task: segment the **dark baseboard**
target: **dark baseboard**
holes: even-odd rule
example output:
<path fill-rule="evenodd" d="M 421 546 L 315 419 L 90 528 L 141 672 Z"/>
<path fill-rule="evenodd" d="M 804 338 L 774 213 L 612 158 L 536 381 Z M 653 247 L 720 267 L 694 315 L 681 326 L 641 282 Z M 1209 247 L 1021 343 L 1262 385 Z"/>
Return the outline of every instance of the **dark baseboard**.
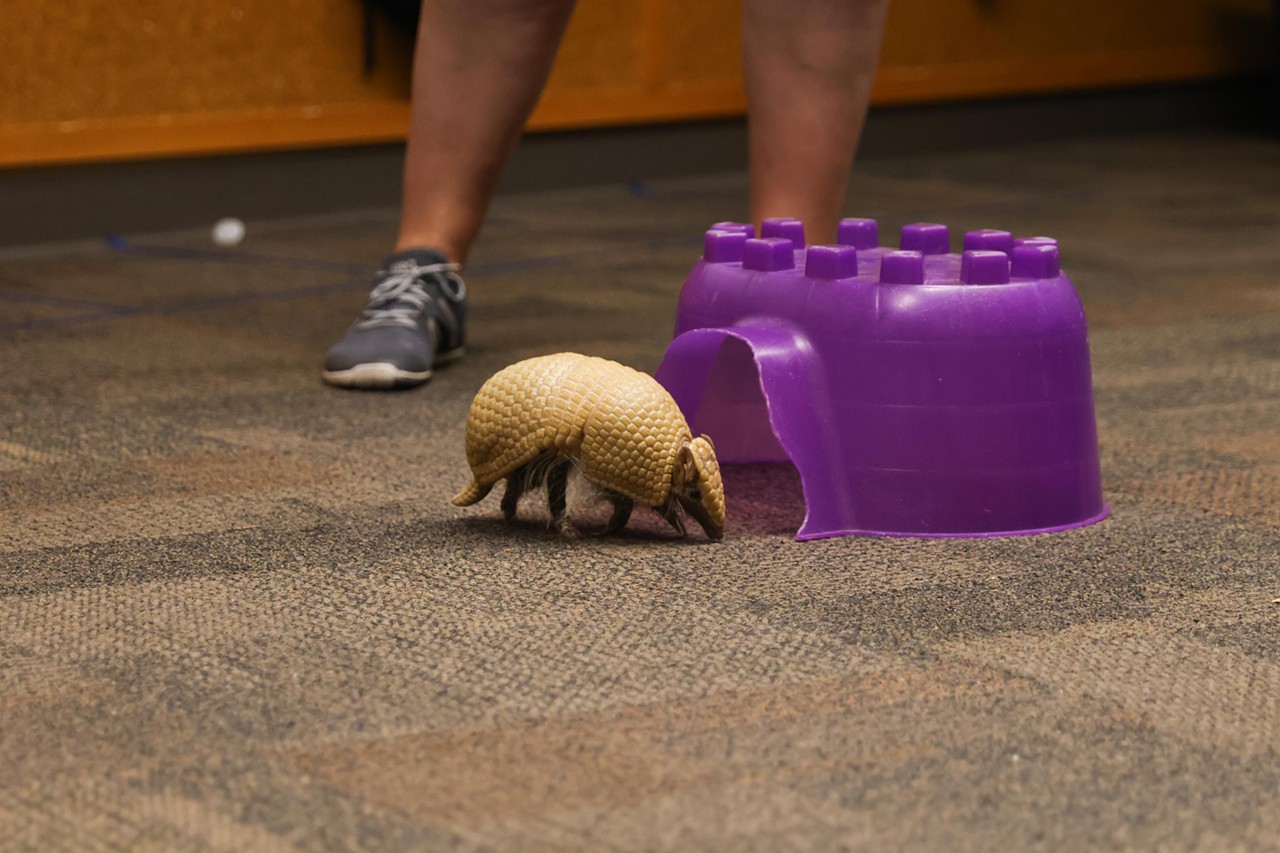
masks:
<path fill-rule="evenodd" d="M 1216 130 L 1255 134 L 1275 133 L 1275 107 L 1280 104 L 1273 81 L 1264 77 L 1215 82 L 965 102 L 875 110 L 869 118 L 859 154 L 860 158 L 1029 143 L 1095 136 L 1190 132 Z"/>
<path fill-rule="evenodd" d="M 18 246 L 206 225 L 228 215 L 256 221 L 375 208 L 393 208 L 399 204 L 403 148 L 402 144 L 0 171 L 0 246 Z M 1269 134 L 1277 102 L 1270 80 L 1240 80 L 1190 85 L 876 109 L 870 115 L 859 156 L 865 159 L 1109 134 L 1162 133 L 1216 129 Z M 504 193 L 743 171 L 747 161 L 745 121 L 737 119 L 530 135 L 518 149 L 499 189 Z"/>

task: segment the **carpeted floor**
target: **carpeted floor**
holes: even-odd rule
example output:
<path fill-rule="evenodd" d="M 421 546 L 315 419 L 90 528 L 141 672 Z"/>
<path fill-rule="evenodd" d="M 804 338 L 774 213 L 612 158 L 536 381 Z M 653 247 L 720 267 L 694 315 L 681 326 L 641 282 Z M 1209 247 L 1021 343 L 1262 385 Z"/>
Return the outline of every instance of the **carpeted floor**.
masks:
<path fill-rule="evenodd" d="M 368 274 L 393 237 L 390 211 L 306 222 L 255 224 L 238 250 L 214 250 L 205 234 L 133 235 L 114 244 L 0 253 L 0 849 L 567 849 L 1280 850 L 1280 144 L 1212 135 L 1084 141 L 958 154 L 868 160 L 860 165 L 847 210 L 880 218 L 886 230 L 920 219 L 1057 236 L 1090 318 L 1104 480 L 1113 518 L 1075 533 L 993 540 L 792 539 L 804 509 L 787 468 L 730 470 L 727 540 L 673 539 L 650 513 L 612 541 L 561 542 L 532 512 L 514 530 L 502 524 L 495 498 L 467 511 L 446 502 L 468 480 L 461 447 L 466 406 L 484 378 L 515 359 L 564 348 L 604 355 L 653 371 L 669 336 L 676 295 L 707 223 L 742 216 L 742 176 L 500 198 L 469 272 L 474 316 L 471 355 L 418 391 L 380 395 L 332 390 L 318 382 L 319 357 L 359 309 Z"/>

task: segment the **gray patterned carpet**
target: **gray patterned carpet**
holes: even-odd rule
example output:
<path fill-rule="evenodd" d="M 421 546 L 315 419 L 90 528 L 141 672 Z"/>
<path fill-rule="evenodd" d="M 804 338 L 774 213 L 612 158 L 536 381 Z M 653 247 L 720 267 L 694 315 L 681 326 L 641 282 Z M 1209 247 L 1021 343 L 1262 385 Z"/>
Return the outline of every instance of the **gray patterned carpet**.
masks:
<path fill-rule="evenodd" d="M 672 539 L 650 513 L 613 541 L 562 542 L 534 516 L 508 529 L 494 500 L 464 511 L 446 502 L 467 480 L 461 449 L 465 409 L 482 380 L 511 360 L 571 348 L 655 369 L 671 328 L 675 296 L 707 223 L 742 216 L 742 176 L 500 198 L 469 272 L 475 317 L 470 357 L 415 392 L 378 395 L 333 391 L 318 382 L 319 356 L 360 307 L 367 275 L 393 238 L 393 214 L 257 225 L 237 251 L 215 251 L 204 234 L 132 235 L 122 244 L 6 252 L 0 264 L 0 848 L 160 850 L 483 849 L 1280 850 L 1280 144 L 1235 136 L 1103 140 L 863 162 L 848 202 L 849 214 L 879 216 L 886 228 L 921 219 L 1057 236 L 1090 315 L 1104 478 L 1113 518 L 1075 533 L 983 541 L 840 539 L 797 544 L 790 536 L 804 514 L 796 481 L 784 467 L 730 471 L 727 540 Z"/>

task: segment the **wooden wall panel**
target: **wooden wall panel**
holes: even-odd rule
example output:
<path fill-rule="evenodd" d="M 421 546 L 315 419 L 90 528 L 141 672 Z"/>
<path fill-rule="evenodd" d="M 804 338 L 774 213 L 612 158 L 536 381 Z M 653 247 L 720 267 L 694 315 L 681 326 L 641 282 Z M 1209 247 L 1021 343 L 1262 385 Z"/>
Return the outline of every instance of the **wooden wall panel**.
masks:
<path fill-rule="evenodd" d="M 371 76 L 363 74 L 362 7 L 354 0 L 209 0 L 26 0 L 5 3 L 0 23 L 0 122 L 14 124 L 209 112 L 284 109 L 338 103 L 400 102 L 407 97 L 409 57 L 406 38 L 398 45 L 384 32 L 380 62 Z"/>
<path fill-rule="evenodd" d="M 669 77 L 676 85 L 687 88 L 703 86 L 722 87 L 726 85 L 740 85 L 740 0 L 703 0 L 672 6 L 662 24 L 667 47 L 665 66 Z"/>
<path fill-rule="evenodd" d="M 1272 61 L 1273 46 L 1270 36 L 1270 0 L 1073 0 L 1067 3 L 1042 0 L 897 0 L 891 4 L 874 100 L 879 103 L 898 103 L 980 95 L 1026 93 L 1214 77 L 1263 68 Z"/>
<path fill-rule="evenodd" d="M 548 92 L 592 92 L 637 89 L 643 87 L 646 74 L 646 59 L 651 46 L 646 27 L 646 14 L 653 0 L 611 0 L 607 2 L 591 2 L 583 0 L 571 20 L 548 85 Z"/>
<path fill-rule="evenodd" d="M 385 141 L 402 138 L 407 122 L 409 41 L 381 27 L 378 65 L 370 76 L 363 72 L 363 21 L 360 0 L 26 0 L 6 3 L 0 15 L 0 166 Z M 884 104 L 1222 76 L 1262 67 L 1270 58 L 1267 0 L 893 0 L 873 101 Z M 738 0 L 581 0 L 549 85 L 530 124 L 532 129 L 566 128 L 740 114 L 745 105 L 739 74 Z"/>
<path fill-rule="evenodd" d="M 738 28 L 739 0 L 705 0 L 682 4 L 672 0 L 580 0 L 546 91 L 529 123 L 532 130 L 608 124 L 624 124 L 740 114 L 745 106 L 740 73 Z"/>

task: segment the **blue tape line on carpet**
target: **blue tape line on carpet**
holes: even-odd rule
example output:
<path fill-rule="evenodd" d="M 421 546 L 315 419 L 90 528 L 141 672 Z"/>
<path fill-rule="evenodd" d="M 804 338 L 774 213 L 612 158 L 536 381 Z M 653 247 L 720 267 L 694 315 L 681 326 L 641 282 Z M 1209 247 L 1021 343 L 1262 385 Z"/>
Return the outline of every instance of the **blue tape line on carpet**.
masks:
<path fill-rule="evenodd" d="M 349 262 L 320 260 L 261 254 L 231 249 L 209 249 L 176 247 L 130 242 L 122 238 L 110 238 L 107 245 L 113 250 L 138 255 L 189 260 L 205 260 L 276 265 L 299 268 L 329 269 L 372 274 L 372 267 L 368 264 Z M 543 268 L 560 262 L 616 253 L 618 248 L 610 246 L 534 257 L 527 257 L 467 266 L 466 273 L 468 279 L 507 272 Z M 650 250 L 682 245 L 700 245 L 702 238 L 700 233 L 695 239 L 684 237 L 652 241 L 636 248 L 640 250 Z M 368 283 L 362 283 L 360 287 L 367 288 Z"/>
<path fill-rule="evenodd" d="M 88 323 L 185 312 L 208 308 L 368 290 L 369 280 L 360 280 L 271 291 L 247 293 L 146 306 L 126 305 L 65 297 L 43 297 L 34 293 L 26 301 L 56 303 L 60 299 L 65 304 L 106 309 L 92 313 L 0 324 L 0 333 L 56 328 Z M 237 251 L 173 247 L 129 242 L 121 238 L 112 238 L 106 243 L 111 250 L 137 256 L 196 261 L 218 261 L 291 267 L 301 269 L 326 269 L 338 271 L 370 273 L 370 265 L 269 255 Z M 542 268 L 595 256 L 615 254 L 617 247 L 604 247 L 554 255 L 520 258 L 470 266 L 465 273 L 469 279 Z M 635 251 L 648 251 L 683 245 L 696 245 L 701 243 L 701 235 L 696 240 L 685 237 L 654 241 L 635 247 Z M 0 296 L 13 292 L 15 301 L 23 301 L 23 297 L 12 291 L 0 291 Z"/>
<path fill-rule="evenodd" d="M 330 269 L 351 272 L 368 271 L 368 265 L 350 262 L 271 255 L 228 249 L 206 249 L 131 242 L 124 238 L 113 236 L 106 239 L 107 247 L 116 252 L 145 256 L 181 260 L 213 260 L 269 266 L 284 266 L 293 268 Z"/>
<path fill-rule="evenodd" d="M 75 297 L 67 297 L 51 294 L 44 294 L 0 288 L 0 300 L 15 302 L 86 308 L 105 308 L 112 309 L 130 306 L 104 300 L 87 299 Z"/>

